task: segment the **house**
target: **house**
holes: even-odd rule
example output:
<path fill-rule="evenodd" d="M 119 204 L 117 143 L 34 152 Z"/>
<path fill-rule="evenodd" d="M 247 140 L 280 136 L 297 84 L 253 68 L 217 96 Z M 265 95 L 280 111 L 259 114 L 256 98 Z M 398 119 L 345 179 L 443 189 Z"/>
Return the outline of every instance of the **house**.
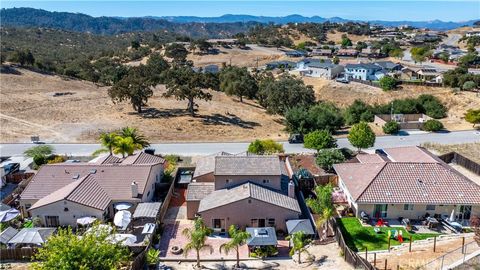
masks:
<path fill-rule="evenodd" d="M 381 66 L 371 63 L 361 63 L 357 64 L 347 64 L 345 67 L 345 75 L 347 79 L 355 79 L 367 81 L 377 81 L 383 77 L 387 73 Z"/>
<path fill-rule="evenodd" d="M 383 58 L 388 56 L 380 52 L 380 50 L 371 48 L 372 47 L 368 47 L 366 48 L 365 48 L 360 51 L 358 56 L 360 57 L 371 58 Z"/>
<path fill-rule="evenodd" d="M 304 76 L 320 78 L 320 77 L 328 79 L 332 79 L 336 77 L 344 71 L 344 67 L 340 65 L 333 64 L 331 60 L 327 59 L 304 59 L 301 61 L 297 62 L 297 71 L 299 71 L 301 76 Z"/>
<path fill-rule="evenodd" d="M 400 79 L 405 80 L 416 80 L 441 83 L 442 79 L 442 74 L 433 67 L 428 67 L 424 66 L 426 67 L 406 67 L 401 70 L 401 72 Z"/>
<path fill-rule="evenodd" d="M 310 53 L 309 51 L 309 56 L 325 56 L 329 57 L 333 56 L 333 54 L 332 49 L 313 49 Z"/>
<path fill-rule="evenodd" d="M 344 191 L 349 205 L 357 217 L 363 212 L 375 218 L 397 219 L 401 217 L 418 220 L 426 216 L 434 216 L 441 217 L 450 216 L 454 209 L 459 221 L 465 224 L 473 214 L 480 214 L 480 186 L 448 165 L 425 149 L 420 147 L 413 146 L 382 149 L 377 150 L 375 154 L 357 154 L 358 163 L 345 163 L 333 165 L 339 179 L 339 187 Z"/>
<path fill-rule="evenodd" d="M 81 217 L 90 216 L 102 221 L 113 217 L 115 204 L 120 203 L 131 203 L 135 207 L 138 203 L 152 201 L 156 185 L 162 180 L 165 160 L 161 157 L 148 154 L 142 152 L 125 158 L 120 158 L 109 155 L 98 159 L 92 162 L 50 164 L 42 166 L 21 194 L 20 206 L 24 215 L 40 218 L 43 225 L 48 227 L 67 226 L 76 226 L 76 220 Z"/>
<path fill-rule="evenodd" d="M 280 69 L 290 69 L 295 67 L 296 65 L 296 63 L 291 61 L 274 61 L 266 64 L 266 68 L 267 70 Z"/>
<path fill-rule="evenodd" d="M 394 121 L 398 123 L 401 129 L 422 129 L 425 122 L 433 118 L 423 114 L 379 114 L 374 116 L 374 124 L 378 126 L 383 127 L 387 122 Z"/>
<path fill-rule="evenodd" d="M 359 53 L 357 50 L 353 49 L 339 49 L 336 53 L 337 56 L 344 57 L 357 57 Z"/>
<path fill-rule="evenodd" d="M 390 73 L 394 73 L 402 70 L 403 66 L 401 64 L 392 62 L 393 61 L 377 61 L 373 63 L 378 66 L 379 66 Z"/>
<path fill-rule="evenodd" d="M 292 51 L 286 51 L 285 54 L 286 56 L 291 57 L 303 57 L 307 54 L 306 53 L 301 51 L 294 50 Z"/>
<path fill-rule="evenodd" d="M 285 161 L 280 160 L 278 156 L 235 155 L 224 153 L 219 153 L 198 161 L 192 182 L 188 186 L 186 195 L 187 209 L 187 218 L 192 219 L 200 215 L 208 226 L 219 232 L 225 232 L 231 224 L 243 227 L 274 227 L 278 230 L 286 231 L 286 221 L 292 219 L 298 219 L 302 213 L 295 195 L 295 188 L 293 182 L 289 182 Z"/>
<path fill-rule="evenodd" d="M 465 36 L 467 37 L 480 36 L 480 31 L 470 31 L 466 33 Z"/>

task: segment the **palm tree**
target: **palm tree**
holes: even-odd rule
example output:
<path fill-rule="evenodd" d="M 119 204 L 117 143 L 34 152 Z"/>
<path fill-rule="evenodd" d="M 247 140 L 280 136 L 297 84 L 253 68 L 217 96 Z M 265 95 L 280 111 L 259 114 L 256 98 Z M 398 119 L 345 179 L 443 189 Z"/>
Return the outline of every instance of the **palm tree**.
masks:
<path fill-rule="evenodd" d="M 51 155 L 53 152 L 53 147 L 50 145 L 38 145 L 40 146 L 35 146 L 28 149 L 24 151 L 24 155 L 28 157 L 42 156 L 45 157 Z"/>
<path fill-rule="evenodd" d="M 117 154 L 122 154 L 122 156 L 124 159 L 126 155 L 132 155 L 135 149 L 135 146 L 131 137 L 125 137 L 127 138 L 121 137 L 117 137 L 115 144 L 115 148 L 113 150 L 114 153 Z"/>
<path fill-rule="evenodd" d="M 323 211 L 317 221 L 317 225 L 319 228 L 324 227 L 325 234 L 322 234 L 322 239 L 324 239 L 329 235 L 330 223 L 331 218 L 334 216 L 334 211 L 333 207 L 327 207 L 323 209 Z"/>
<path fill-rule="evenodd" d="M 229 228 L 228 232 L 231 239 L 230 241 L 221 245 L 219 249 L 220 253 L 221 253 L 223 249 L 227 255 L 232 249 L 236 251 L 236 267 L 238 268 L 240 267 L 239 250 L 240 246 L 246 244 L 246 240 L 251 236 L 248 232 L 239 230 L 233 225 L 232 224 Z"/>
<path fill-rule="evenodd" d="M 120 130 L 120 136 L 124 137 L 125 138 L 129 137 L 132 138 L 133 142 L 134 145 L 136 150 L 140 150 L 149 146 L 150 146 L 150 144 L 145 137 L 141 134 L 140 134 L 136 128 L 130 127 L 125 127 Z"/>
<path fill-rule="evenodd" d="M 293 246 L 291 250 L 290 251 L 290 256 L 293 256 L 297 251 L 298 255 L 298 262 L 300 265 L 301 261 L 301 253 L 305 253 L 310 254 L 307 249 L 306 247 L 311 241 L 312 240 L 308 239 L 303 231 L 298 231 L 287 237 L 286 236 L 286 240 L 291 240 L 293 244 Z"/>
<path fill-rule="evenodd" d="M 113 149 L 115 148 L 118 136 L 119 135 L 115 132 L 105 132 L 100 135 L 100 141 L 101 145 L 105 148 L 103 148 L 96 151 L 95 150 L 95 154 L 105 152 L 109 152 L 111 156 L 113 153 Z"/>
<path fill-rule="evenodd" d="M 184 250 L 184 255 L 187 256 L 190 250 L 196 250 L 196 254 L 197 260 L 196 267 L 199 268 L 201 267 L 200 262 L 200 250 L 208 248 L 212 254 L 213 248 L 209 245 L 205 243 L 208 236 L 214 231 L 209 228 L 204 224 L 203 219 L 199 217 L 195 220 L 193 228 L 185 228 L 182 233 L 190 242 L 185 245 Z"/>

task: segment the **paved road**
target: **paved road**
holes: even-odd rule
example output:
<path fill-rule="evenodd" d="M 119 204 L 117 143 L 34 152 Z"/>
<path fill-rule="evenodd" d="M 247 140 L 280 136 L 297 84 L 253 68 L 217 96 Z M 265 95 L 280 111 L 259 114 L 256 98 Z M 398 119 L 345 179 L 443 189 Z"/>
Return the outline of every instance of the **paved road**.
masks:
<path fill-rule="evenodd" d="M 462 131 L 446 133 L 424 133 L 401 136 L 385 136 L 377 137 L 374 148 L 380 148 L 419 145 L 426 142 L 430 142 L 446 144 L 480 142 L 480 131 L 469 130 L 471 131 Z M 166 143 L 164 144 L 152 144 L 157 153 L 185 155 L 206 155 L 222 151 L 237 153 L 247 150 L 248 143 Z M 53 144 L 56 153 L 77 156 L 85 156 L 89 155 L 101 147 L 97 144 Z M 20 155 L 26 150 L 34 144 L 0 144 L 0 155 L 5 156 Z M 289 144 L 286 142 L 282 142 L 287 153 L 292 153 L 313 152 L 310 150 L 306 149 L 300 144 Z M 338 142 L 339 147 L 345 147 L 352 148 L 346 138 L 340 138 Z"/>

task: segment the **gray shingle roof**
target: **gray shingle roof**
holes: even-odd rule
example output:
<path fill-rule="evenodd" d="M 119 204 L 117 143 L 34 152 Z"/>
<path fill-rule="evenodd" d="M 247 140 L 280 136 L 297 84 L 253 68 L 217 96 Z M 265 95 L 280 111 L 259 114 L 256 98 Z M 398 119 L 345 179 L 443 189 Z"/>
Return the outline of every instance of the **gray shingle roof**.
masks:
<path fill-rule="evenodd" d="M 139 203 L 136 208 L 133 214 L 133 218 L 156 218 L 159 212 L 162 205 L 162 203 L 160 202 L 150 202 L 146 203 Z"/>
<path fill-rule="evenodd" d="M 250 235 L 246 242 L 248 246 L 268 246 L 272 245 L 274 246 L 278 244 L 276 235 L 275 228 L 271 227 L 253 228 L 255 227 L 247 227 L 246 230 Z"/>
<path fill-rule="evenodd" d="M 215 183 L 196 182 L 198 183 L 190 183 L 188 186 L 186 196 L 186 201 L 199 201 L 214 191 L 215 187 Z"/>
<path fill-rule="evenodd" d="M 282 174 L 280 161 L 277 156 L 217 156 L 215 159 L 215 169 L 214 174 L 217 175 L 274 175 L 274 176 Z"/>
<path fill-rule="evenodd" d="M 300 207 L 297 200 L 277 192 L 253 183 L 249 182 L 230 188 L 218 190 L 211 193 L 200 201 L 198 212 L 201 212 L 249 198 L 252 198 L 263 202 L 268 203 L 284 208 L 292 210 L 297 212 L 301 212 Z"/>
<path fill-rule="evenodd" d="M 286 223 L 288 234 L 292 234 L 299 231 L 303 231 L 306 234 L 311 234 L 309 235 L 315 234 L 315 232 L 311 224 L 310 220 L 306 219 L 298 219 L 296 220 L 288 220 Z"/>

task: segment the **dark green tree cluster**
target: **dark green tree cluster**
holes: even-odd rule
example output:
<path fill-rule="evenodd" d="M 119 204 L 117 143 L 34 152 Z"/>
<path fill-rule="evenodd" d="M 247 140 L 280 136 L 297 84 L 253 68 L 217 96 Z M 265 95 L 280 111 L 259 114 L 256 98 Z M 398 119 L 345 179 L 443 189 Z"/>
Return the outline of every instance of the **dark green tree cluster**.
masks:
<path fill-rule="evenodd" d="M 248 39 L 250 42 L 263 45 L 268 45 L 278 47 L 293 47 L 293 42 L 288 34 L 288 30 L 283 29 L 280 25 L 269 24 L 267 25 L 259 24 L 249 29 L 247 33 Z"/>
<path fill-rule="evenodd" d="M 262 80 L 259 85 L 258 99 L 260 105 L 267 109 L 268 112 L 283 115 L 289 110 L 296 107 L 311 107 L 315 102 L 313 87 L 305 84 L 302 80 L 289 75 L 283 75 L 276 79 L 271 77 L 267 77 Z"/>
<path fill-rule="evenodd" d="M 464 90 L 472 90 L 468 88 L 474 88 L 479 87 L 480 83 L 480 75 L 468 72 L 468 68 L 464 67 L 457 67 L 456 69 L 450 70 L 444 73 L 443 76 L 443 82 L 445 86 L 448 86 L 453 88 L 457 88 L 464 89 L 465 83 L 469 82 L 473 82 L 472 83 L 468 83 L 472 86 L 465 85 L 468 87 Z"/>
<path fill-rule="evenodd" d="M 304 134 L 318 130 L 326 130 L 332 133 L 341 128 L 344 123 L 344 119 L 342 115 L 341 110 L 331 103 L 320 103 L 318 104 L 307 108 L 305 107 L 296 107 L 288 110 L 285 116 L 286 128 L 291 133 L 297 133 Z"/>
<path fill-rule="evenodd" d="M 395 89 L 397 86 L 397 80 L 394 78 L 390 76 L 384 76 L 379 80 L 379 84 L 383 91 L 389 91 Z"/>
<path fill-rule="evenodd" d="M 219 73 L 220 90 L 224 92 L 228 95 L 233 95 L 237 96 L 240 100 L 240 102 L 243 102 L 243 96 L 251 99 L 257 97 L 258 87 L 257 82 L 247 69 L 246 67 L 227 66 Z"/>
<path fill-rule="evenodd" d="M 31 50 L 15 50 L 11 55 L 9 59 L 10 62 L 18 63 L 21 66 L 25 66 L 25 65 L 29 66 L 33 66 L 35 62 L 35 59 L 33 55 L 30 51 Z"/>

